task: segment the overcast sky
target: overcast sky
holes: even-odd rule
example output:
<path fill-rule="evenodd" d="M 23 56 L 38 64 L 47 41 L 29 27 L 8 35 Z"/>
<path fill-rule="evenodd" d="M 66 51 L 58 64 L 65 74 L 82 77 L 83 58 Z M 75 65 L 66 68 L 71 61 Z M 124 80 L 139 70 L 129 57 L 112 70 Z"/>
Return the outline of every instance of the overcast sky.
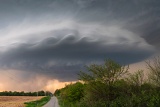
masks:
<path fill-rule="evenodd" d="M 0 0 L 0 72 L 2 73 L 3 79 L 1 78 L 2 83 L 0 83 L 0 90 L 19 89 L 30 89 L 26 87 L 30 84 L 37 84 L 36 82 L 40 82 L 39 89 L 44 89 L 44 87 L 52 87 L 50 83 L 74 81 L 77 79 L 77 74 L 79 71 L 84 69 L 84 65 L 88 65 L 92 63 L 102 63 L 105 59 L 109 58 L 123 64 L 132 64 L 142 62 L 154 55 L 158 55 L 160 47 L 160 0 Z M 10 80 L 15 81 L 14 84 L 18 81 L 25 85 L 20 86 L 20 88 L 8 87 L 10 83 L 7 85 L 2 81 L 8 81 Z M 31 82 L 35 80 L 35 83 Z"/>

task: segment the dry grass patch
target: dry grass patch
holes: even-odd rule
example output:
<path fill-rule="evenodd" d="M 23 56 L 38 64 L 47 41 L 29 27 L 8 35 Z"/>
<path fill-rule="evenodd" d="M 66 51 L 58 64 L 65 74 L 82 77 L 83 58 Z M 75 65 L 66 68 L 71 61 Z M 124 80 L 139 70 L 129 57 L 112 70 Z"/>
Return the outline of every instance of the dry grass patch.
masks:
<path fill-rule="evenodd" d="M 31 97 L 33 96 L 0 96 L 0 107 L 25 107 L 25 106 L 24 102 L 28 102 L 38 100 L 44 97 L 45 96 L 34 97 L 36 96 Z"/>

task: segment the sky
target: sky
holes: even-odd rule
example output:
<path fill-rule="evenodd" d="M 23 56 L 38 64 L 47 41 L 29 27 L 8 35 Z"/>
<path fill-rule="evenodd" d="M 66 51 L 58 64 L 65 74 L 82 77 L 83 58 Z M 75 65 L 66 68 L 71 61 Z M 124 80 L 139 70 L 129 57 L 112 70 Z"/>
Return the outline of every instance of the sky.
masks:
<path fill-rule="evenodd" d="M 58 88 L 62 87 L 70 82 L 77 81 L 77 75 L 80 70 L 85 70 L 84 65 L 89 65 L 94 63 L 99 64 L 103 63 L 105 59 L 109 58 L 125 65 L 131 65 L 132 70 L 138 66 L 146 60 L 160 53 L 160 4 L 160 0 L 0 0 L 0 74 L 0 91 L 7 90 L 22 90 L 26 91 L 47 90 L 53 91 Z"/>

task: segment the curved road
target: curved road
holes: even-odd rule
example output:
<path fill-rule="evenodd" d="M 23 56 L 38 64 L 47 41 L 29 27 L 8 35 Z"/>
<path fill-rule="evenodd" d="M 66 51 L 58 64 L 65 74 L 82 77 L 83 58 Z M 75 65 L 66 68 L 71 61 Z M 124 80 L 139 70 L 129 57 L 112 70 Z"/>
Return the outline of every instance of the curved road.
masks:
<path fill-rule="evenodd" d="M 45 105 L 42 107 L 59 107 L 58 101 L 56 97 L 54 96 L 50 98 L 52 99 Z"/>

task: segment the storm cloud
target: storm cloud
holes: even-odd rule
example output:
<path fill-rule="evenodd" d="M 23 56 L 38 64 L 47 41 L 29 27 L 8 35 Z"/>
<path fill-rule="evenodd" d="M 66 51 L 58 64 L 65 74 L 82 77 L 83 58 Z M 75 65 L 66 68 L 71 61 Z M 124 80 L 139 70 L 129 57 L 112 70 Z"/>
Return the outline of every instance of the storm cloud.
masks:
<path fill-rule="evenodd" d="M 111 58 L 123 64 L 130 64 L 139 62 L 144 60 L 159 52 L 160 28 L 160 0 L 121 0 L 116 1 L 110 0 L 44 0 L 25 0 L 27 1 L 19 0 L 2 0 L 0 4 L 0 23 L 2 23 L 0 26 L 0 66 L 1 69 L 11 69 L 33 73 L 33 72 L 45 75 L 61 81 L 70 81 L 78 79 L 76 76 L 79 71 L 84 69 L 84 66 L 94 62 L 97 63 L 102 63 L 104 59 Z"/>

